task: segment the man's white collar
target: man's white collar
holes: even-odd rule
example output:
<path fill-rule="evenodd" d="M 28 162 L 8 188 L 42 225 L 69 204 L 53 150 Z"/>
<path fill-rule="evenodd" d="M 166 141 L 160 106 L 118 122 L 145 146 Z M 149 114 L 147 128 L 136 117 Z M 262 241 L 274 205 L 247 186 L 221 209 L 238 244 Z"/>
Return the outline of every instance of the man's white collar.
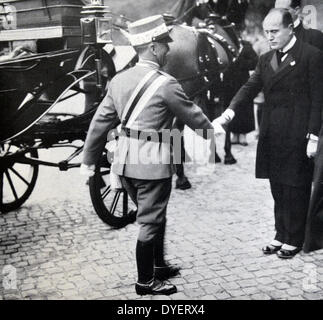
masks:
<path fill-rule="evenodd" d="M 285 53 L 290 50 L 292 49 L 295 44 L 297 40 L 296 36 L 294 35 L 287 45 L 281 50 L 284 54 Z"/>
<path fill-rule="evenodd" d="M 301 20 L 298 18 L 294 21 L 293 25 L 294 23 L 294 28 L 296 28 L 301 24 Z"/>

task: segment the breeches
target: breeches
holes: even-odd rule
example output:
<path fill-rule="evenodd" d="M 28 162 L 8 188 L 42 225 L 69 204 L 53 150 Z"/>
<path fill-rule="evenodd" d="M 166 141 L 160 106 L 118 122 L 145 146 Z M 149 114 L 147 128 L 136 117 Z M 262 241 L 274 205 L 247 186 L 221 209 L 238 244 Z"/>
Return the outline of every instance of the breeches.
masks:
<path fill-rule="evenodd" d="M 299 187 L 294 187 L 275 182 L 270 180 L 271 191 L 275 202 L 274 210 L 275 216 L 275 224 L 276 234 L 275 239 L 286 244 L 298 247 L 302 247 L 304 240 L 306 221 L 310 198 L 311 190 L 311 185 Z"/>
<path fill-rule="evenodd" d="M 121 176 L 121 180 L 124 187 L 132 200 L 137 206 L 137 221 L 140 226 L 138 241 L 143 242 L 149 242 L 155 240 L 156 236 L 161 236 L 160 233 L 165 231 L 166 215 L 167 208 L 172 186 L 172 178 L 157 180 L 141 180 Z"/>

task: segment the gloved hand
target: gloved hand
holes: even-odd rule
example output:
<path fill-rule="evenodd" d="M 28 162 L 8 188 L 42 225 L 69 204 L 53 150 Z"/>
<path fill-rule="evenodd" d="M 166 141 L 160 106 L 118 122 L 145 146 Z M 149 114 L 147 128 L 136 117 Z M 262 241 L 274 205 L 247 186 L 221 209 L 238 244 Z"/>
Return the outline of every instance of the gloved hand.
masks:
<path fill-rule="evenodd" d="M 318 145 L 318 140 L 310 139 L 309 140 L 307 146 L 307 151 L 306 151 L 308 159 L 309 158 L 314 158 L 316 156 Z"/>
<path fill-rule="evenodd" d="M 196 0 L 196 6 L 198 6 L 208 3 L 208 0 Z"/>
<path fill-rule="evenodd" d="M 90 177 L 94 176 L 95 172 L 95 165 L 89 165 L 81 164 L 80 170 L 80 174 L 85 176 Z"/>
<path fill-rule="evenodd" d="M 214 133 L 216 137 L 220 136 L 221 134 L 225 134 L 225 131 L 222 125 L 219 120 L 219 118 L 218 118 L 214 120 L 213 120 L 212 124 L 214 128 Z"/>
<path fill-rule="evenodd" d="M 233 117 L 234 119 L 235 113 L 232 109 L 226 109 L 222 114 L 221 116 L 216 119 L 217 120 L 219 121 L 216 121 L 222 125 L 225 125 L 232 121 Z"/>

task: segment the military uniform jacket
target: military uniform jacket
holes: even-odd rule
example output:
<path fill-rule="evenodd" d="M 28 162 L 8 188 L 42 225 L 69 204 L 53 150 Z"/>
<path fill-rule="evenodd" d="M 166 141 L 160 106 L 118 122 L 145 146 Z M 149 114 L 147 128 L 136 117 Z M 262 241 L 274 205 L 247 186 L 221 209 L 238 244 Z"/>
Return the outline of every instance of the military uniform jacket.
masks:
<path fill-rule="evenodd" d="M 162 84 L 148 102 L 133 124 L 136 130 L 143 132 L 159 132 L 171 130 L 175 115 L 193 130 L 200 129 L 213 129 L 212 125 L 199 107 L 189 100 L 177 80 L 164 72 Z M 94 164 L 99 159 L 103 143 L 105 143 L 108 132 L 119 124 L 125 107 L 129 99 L 139 82 L 149 72 L 158 68 L 152 64 L 139 63 L 133 67 L 116 75 L 109 84 L 108 92 L 96 112 L 91 122 L 85 143 L 83 157 L 83 163 L 89 165 Z M 116 174 L 136 179 L 153 180 L 168 178 L 174 173 L 172 150 L 169 142 L 152 140 L 136 139 L 121 134 L 118 141 L 114 156 L 113 170 Z"/>
<path fill-rule="evenodd" d="M 292 186 L 301 186 L 310 182 L 312 178 L 312 168 L 311 161 L 306 157 L 307 133 L 318 135 L 321 125 L 321 109 L 323 105 L 323 68 L 322 53 L 317 48 L 297 40 L 286 59 L 278 66 L 276 51 L 271 51 L 261 56 L 255 72 L 248 81 L 239 91 L 230 104 L 231 109 L 241 108 L 256 97 L 257 93 L 263 89 L 265 97 L 265 104 L 262 117 L 256 160 L 256 178 L 268 178 L 281 183 Z"/>

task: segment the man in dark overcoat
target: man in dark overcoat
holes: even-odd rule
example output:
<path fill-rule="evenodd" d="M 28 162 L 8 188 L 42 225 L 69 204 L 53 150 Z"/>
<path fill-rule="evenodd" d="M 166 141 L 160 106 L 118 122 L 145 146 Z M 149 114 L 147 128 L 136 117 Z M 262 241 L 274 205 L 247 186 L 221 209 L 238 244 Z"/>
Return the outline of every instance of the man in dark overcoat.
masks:
<path fill-rule="evenodd" d="M 316 159 L 315 160 L 315 168 L 313 180 L 314 182 L 314 186 L 311 197 L 306 226 L 304 246 L 304 252 L 309 252 L 323 248 L 323 164 L 323 131 L 321 131 L 320 136 L 319 146 Z M 295 34 L 297 38 L 314 46 L 323 51 L 323 34 L 321 31 L 313 29 L 305 29 L 300 18 L 302 0 L 276 0 L 275 7 L 287 8 L 292 15 L 294 22 L 294 26 Z"/>
<path fill-rule="evenodd" d="M 280 258 L 291 258 L 300 251 L 303 245 L 307 211 L 309 203 L 313 170 L 313 162 L 310 158 L 314 156 L 317 148 L 317 138 L 321 125 L 321 110 L 323 103 L 323 68 L 322 53 L 316 48 L 297 39 L 294 35 L 292 17 L 286 9 L 272 9 L 265 19 L 263 26 L 272 50 L 261 56 L 255 72 L 233 99 L 229 107 L 233 111 L 244 106 L 255 98 L 262 89 L 265 96 L 265 103 L 260 130 L 256 161 L 256 178 L 269 179 L 275 206 L 275 224 L 276 234 L 274 240 L 262 249 L 265 254 L 277 253 Z"/>

